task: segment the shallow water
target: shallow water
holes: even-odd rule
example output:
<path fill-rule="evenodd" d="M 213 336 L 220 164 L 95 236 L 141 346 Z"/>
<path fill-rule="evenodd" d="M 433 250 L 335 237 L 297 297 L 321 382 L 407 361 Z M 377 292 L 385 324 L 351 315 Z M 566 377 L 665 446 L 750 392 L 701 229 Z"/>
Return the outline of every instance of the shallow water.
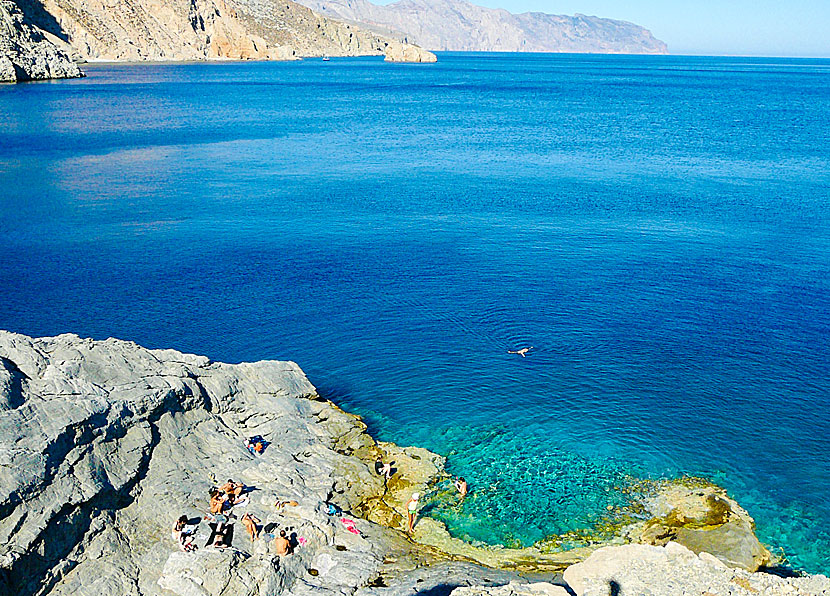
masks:
<path fill-rule="evenodd" d="M 289 359 L 299 362 L 322 392 L 366 418 L 377 437 L 425 446 L 449 456 L 448 469 L 469 479 L 471 494 L 462 508 L 437 499 L 431 510 L 458 535 L 483 542 L 517 544 L 591 524 L 624 498 L 614 489 L 628 478 L 704 474 L 725 486 L 756 518 L 761 539 L 784 550 L 794 567 L 830 572 L 830 434 L 827 430 L 830 383 L 830 62 L 817 60 L 444 54 L 435 66 L 388 65 L 376 58 L 288 63 L 90 66 L 87 79 L 0 87 L 0 327 L 35 335 L 73 332 L 207 354 L 216 360 Z M 505 352 L 526 344 L 536 346 L 526 359 Z"/>

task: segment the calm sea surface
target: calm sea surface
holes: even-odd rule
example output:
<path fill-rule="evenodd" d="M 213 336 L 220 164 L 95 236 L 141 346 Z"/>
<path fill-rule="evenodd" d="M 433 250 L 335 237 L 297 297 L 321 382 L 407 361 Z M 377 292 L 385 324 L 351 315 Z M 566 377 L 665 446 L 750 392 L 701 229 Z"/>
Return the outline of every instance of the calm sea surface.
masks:
<path fill-rule="evenodd" d="M 702 474 L 722 484 L 756 517 L 760 539 L 784 551 L 795 568 L 830 572 L 830 61 L 710 58 L 443 54 L 436 66 L 388 65 L 378 58 L 285 63 L 89 66 L 87 79 L 0 87 L 0 327 L 33 335 L 73 332 L 98 338 L 120 337 L 153 347 L 173 347 L 227 361 L 289 358 L 298 362 L 324 394 L 364 416 L 379 438 L 425 446 L 448 456 L 449 471 L 467 477 L 472 494 L 462 508 L 438 493 L 429 508 L 459 536 L 491 543 L 528 544 L 544 536 L 592 524 L 622 499 L 614 489 L 630 479 Z M 527 358 L 506 354 L 507 349 L 535 346 Z"/>

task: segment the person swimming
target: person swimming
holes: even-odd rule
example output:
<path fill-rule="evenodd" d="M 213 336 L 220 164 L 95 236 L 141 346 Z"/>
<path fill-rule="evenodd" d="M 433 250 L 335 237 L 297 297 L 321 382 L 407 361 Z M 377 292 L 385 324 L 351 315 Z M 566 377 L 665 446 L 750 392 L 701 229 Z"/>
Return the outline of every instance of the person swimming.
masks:
<path fill-rule="evenodd" d="M 508 350 L 509 355 L 510 354 L 516 354 L 520 355 L 524 358 L 527 353 L 534 348 L 531 346 L 529 347 L 525 347 L 518 350 Z"/>

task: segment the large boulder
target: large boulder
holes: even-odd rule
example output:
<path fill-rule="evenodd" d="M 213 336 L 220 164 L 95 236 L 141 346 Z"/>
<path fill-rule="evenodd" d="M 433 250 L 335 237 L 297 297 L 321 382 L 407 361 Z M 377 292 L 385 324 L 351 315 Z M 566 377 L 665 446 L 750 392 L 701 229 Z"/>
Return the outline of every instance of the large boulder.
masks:
<path fill-rule="evenodd" d="M 724 489 L 711 484 L 688 485 L 681 483 L 664 485 L 655 495 L 645 501 L 645 505 L 653 517 L 646 525 L 639 541 L 654 545 L 664 545 L 670 540 L 680 543 L 696 553 L 707 552 L 729 566 L 754 571 L 771 562 L 770 552 L 759 542 L 754 532 L 754 520 L 740 505 L 728 496 Z"/>
<path fill-rule="evenodd" d="M 607 596 L 611 594 L 647 596 L 688 596 L 692 595 L 713 596 L 826 596 L 830 594 L 830 580 L 822 575 L 804 577 L 786 578 L 759 572 L 753 573 L 728 567 L 715 557 L 705 552 L 698 555 L 676 542 L 670 542 L 664 547 L 637 544 L 604 547 L 596 551 L 584 561 L 565 569 L 564 579 L 577 596 Z"/>

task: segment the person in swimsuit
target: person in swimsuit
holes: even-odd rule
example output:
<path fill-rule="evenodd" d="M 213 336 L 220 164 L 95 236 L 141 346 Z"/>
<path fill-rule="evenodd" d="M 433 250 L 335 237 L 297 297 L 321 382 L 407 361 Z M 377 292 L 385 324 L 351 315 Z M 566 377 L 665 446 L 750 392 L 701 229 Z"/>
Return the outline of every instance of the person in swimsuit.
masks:
<path fill-rule="evenodd" d="M 230 478 L 227 483 L 220 487 L 219 490 L 227 494 L 229 499 L 232 504 L 238 500 L 244 490 L 244 484 L 240 483 L 236 483 Z"/>
<path fill-rule="evenodd" d="M 291 546 L 289 541 L 286 536 L 286 531 L 281 529 L 279 535 L 275 538 L 274 543 L 277 554 L 281 556 L 285 556 L 290 554 L 290 550 Z"/>
<path fill-rule="evenodd" d="M 257 540 L 259 533 L 259 528 L 257 524 L 261 521 L 256 517 L 249 513 L 245 513 L 240 520 L 245 527 L 250 536 L 252 541 Z"/>
<path fill-rule="evenodd" d="M 460 497 L 460 501 L 462 504 L 468 492 L 468 486 L 466 481 L 463 477 L 459 477 L 454 483 L 454 485 L 459 493 Z"/>
<path fill-rule="evenodd" d="M 520 355 L 524 358 L 527 353 L 534 348 L 531 346 L 529 347 L 525 347 L 518 350 L 508 350 L 509 355 L 510 354 L 516 354 Z"/>
<path fill-rule="evenodd" d="M 176 522 L 172 531 L 172 536 L 182 551 L 191 551 L 197 548 L 193 543 L 193 529 L 188 527 L 188 518 L 186 515 L 182 515 Z"/>
<path fill-rule="evenodd" d="M 220 490 L 217 490 L 210 493 L 210 513 L 215 515 L 221 513 L 225 507 L 229 497 Z"/>
<path fill-rule="evenodd" d="M 391 479 L 392 473 L 392 462 L 383 463 L 379 458 L 375 463 L 375 470 L 378 475 L 384 476 L 386 480 Z"/>
<path fill-rule="evenodd" d="M 419 493 L 414 493 L 406 505 L 408 517 L 408 532 L 411 534 L 414 530 L 414 526 L 418 510 L 419 498 Z"/>

